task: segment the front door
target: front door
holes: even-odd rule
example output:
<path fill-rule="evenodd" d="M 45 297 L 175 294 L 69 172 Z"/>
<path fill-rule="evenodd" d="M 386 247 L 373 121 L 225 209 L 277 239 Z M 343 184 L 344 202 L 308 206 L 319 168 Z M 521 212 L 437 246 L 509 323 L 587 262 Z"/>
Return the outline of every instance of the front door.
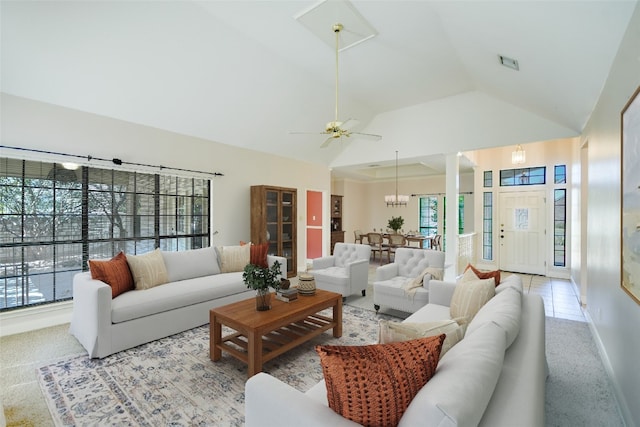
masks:
<path fill-rule="evenodd" d="M 545 247 L 546 211 L 545 207 L 546 203 L 544 191 L 533 191 L 531 192 L 516 192 L 500 193 L 499 200 L 499 266 L 501 270 L 531 274 L 545 275 L 545 262 L 546 258 Z"/>

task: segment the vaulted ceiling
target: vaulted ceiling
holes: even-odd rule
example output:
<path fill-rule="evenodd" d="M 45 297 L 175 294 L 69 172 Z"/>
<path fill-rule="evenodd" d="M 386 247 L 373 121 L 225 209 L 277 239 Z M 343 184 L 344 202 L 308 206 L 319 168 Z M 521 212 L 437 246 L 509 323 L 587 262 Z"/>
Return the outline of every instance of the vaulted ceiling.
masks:
<path fill-rule="evenodd" d="M 580 135 L 596 102 L 637 2 L 633 0 L 519 1 L 342 1 L 1 1 L 1 90 L 6 93 L 219 142 L 327 165 L 337 173 L 367 179 L 386 175 L 398 149 L 402 162 L 425 174 L 436 169 L 447 153 Z M 322 149 L 324 125 L 334 118 L 335 86 L 335 59 L 332 24 L 344 22 L 343 43 L 359 31 L 346 12 L 361 18 L 375 31 L 375 36 L 340 53 L 340 120 L 358 119 L 357 131 L 383 135 L 380 141 L 345 137 Z M 500 65 L 499 54 L 518 60 L 518 71 Z M 311 16 L 320 30 L 311 31 L 299 16 Z M 289 131 L 318 131 L 318 135 L 290 135 Z M 375 162 L 381 169 L 368 167 Z"/>

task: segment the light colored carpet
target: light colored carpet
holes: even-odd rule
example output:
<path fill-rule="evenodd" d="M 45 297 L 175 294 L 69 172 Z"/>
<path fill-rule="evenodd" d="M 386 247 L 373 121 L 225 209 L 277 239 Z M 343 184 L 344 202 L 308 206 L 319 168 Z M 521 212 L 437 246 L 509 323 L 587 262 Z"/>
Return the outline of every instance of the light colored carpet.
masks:
<path fill-rule="evenodd" d="M 224 352 L 221 361 L 213 362 L 209 359 L 209 330 L 207 325 L 109 356 L 101 360 L 90 359 L 85 355 L 69 358 L 38 368 L 38 378 L 56 426 L 89 425 L 136 425 L 145 426 L 168 425 L 239 426 L 244 425 L 244 389 L 247 373 L 246 365 Z M 376 343 L 379 316 L 356 307 L 345 306 L 343 310 L 343 337 L 334 339 L 330 333 L 323 334 L 265 364 L 263 370 L 296 388 L 305 391 L 322 379 L 322 369 L 314 346 L 318 344 L 362 345 Z"/>

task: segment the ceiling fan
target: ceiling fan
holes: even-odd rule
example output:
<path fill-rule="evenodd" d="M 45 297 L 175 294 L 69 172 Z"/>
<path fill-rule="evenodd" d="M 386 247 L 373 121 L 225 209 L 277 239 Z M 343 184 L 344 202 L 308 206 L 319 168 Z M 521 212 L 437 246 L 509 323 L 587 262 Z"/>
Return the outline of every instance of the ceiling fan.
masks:
<path fill-rule="evenodd" d="M 343 137 L 349 137 L 353 135 L 369 139 L 379 140 L 383 137 L 380 135 L 356 132 L 352 132 L 350 129 L 358 124 L 358 121 L 354 119 L 349 119 L 343 122 L 339 120 L 338 107 L 339 92 L 338 91 L 339 87 L 338 70 L 339 48 L 339 34 L 344 28 L 341 23 L 335 23 L 332 27 L 336 37 L 336 45 L 335 56 L 336 60 L 335 75 L 335 115 L 334 120 L 327 123 L 323 132 L 288 132 L 291 134 L 313 134 L 328 135 L 328 138 L 321 144 L 321 148 L 327 147 L 334 139 L 339 139 Z"/>

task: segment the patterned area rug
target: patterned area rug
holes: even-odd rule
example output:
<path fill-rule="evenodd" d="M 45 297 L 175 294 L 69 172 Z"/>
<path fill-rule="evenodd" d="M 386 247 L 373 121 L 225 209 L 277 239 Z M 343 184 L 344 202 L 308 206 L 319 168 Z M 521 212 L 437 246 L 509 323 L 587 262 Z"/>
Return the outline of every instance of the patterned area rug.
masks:
<path fill-rule="evenodd" d="M 209 326 L 205 325 L 176 335 L 121 352 L 100 360 L 83 355 L 61 361 L 38 369 L 38 379 L 56 426 L 89 425 L 129 425 L 150 426 L 163 425 L 244 426 L 244 386 L 246 379 L 246 365 L 225 353 L 219 363 L 209 360 Z M 343 306 L 343 337 L 334 339 L 329 331 L 265 364 L 263 370 L 301 391 L 305 391 L 322 379 L 322 371 L 314 345 L 321 344 L 359 345 L 377 342 L 378 319 L 390 317 L 347 305 Z"/>

